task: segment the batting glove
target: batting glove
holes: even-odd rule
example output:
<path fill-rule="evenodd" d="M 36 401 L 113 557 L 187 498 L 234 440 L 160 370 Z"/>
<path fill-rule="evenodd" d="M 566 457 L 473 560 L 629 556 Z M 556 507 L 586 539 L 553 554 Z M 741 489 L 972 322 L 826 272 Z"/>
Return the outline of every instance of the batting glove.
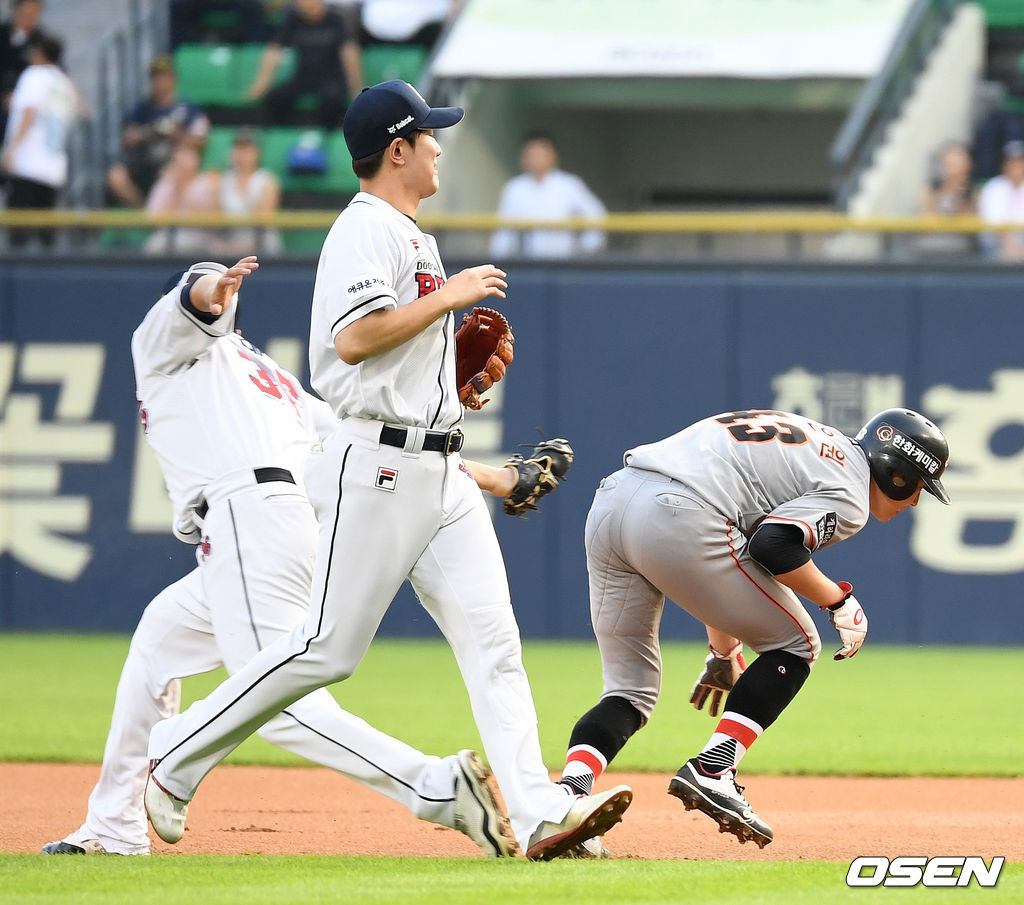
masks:
<path fill-rule="evenodd" d="M 742 642 L 727 653 L 723 654 L 709 646 L 710 652 L 706 658 L 704 670 L 698 678 L 691 693 L 690 701 L 697 710 L 702 710 L 708 700 L 708 716 L 717 717 L 721 711 L 722 700 L 731 689 L 747 666 L 742 654 Z"/>
<path fill-rule="evenodd" d="M 837 583 L 845 596 L 837 603 L 827 607 L 829 621 L 838 633 L 843 646 L 834 655 L 833 660 L 852 658 L 860 648 L 866 637 L 868 622 L 862 607 L 852 593 L 853 587 L 849 582 L 841 581 Z"/>

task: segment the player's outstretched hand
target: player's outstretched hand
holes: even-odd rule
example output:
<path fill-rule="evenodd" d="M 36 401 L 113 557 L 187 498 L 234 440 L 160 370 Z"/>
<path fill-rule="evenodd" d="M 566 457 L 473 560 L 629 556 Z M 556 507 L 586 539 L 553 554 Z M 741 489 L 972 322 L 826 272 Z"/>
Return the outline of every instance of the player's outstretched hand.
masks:
<path fill-rule="evenodd" d="M 506 273 L 492 264 L 485 264 L 463 270 L 449 278 L 442 288 L 445 295 L 448 310 L 457 310 L 477 303 L 489 297 L 506 298 L 505 291 L 508 285 L 505 281 Z"/>
<path fill-rule="evenodd" d="M 746 668 L 746 664 L 742 652 L 743 644 L 738 642 L 733 649 L 726 653 L 722 653 L 709 646 L 710 653 L 706 657 L 704 669 L 698 678 L 691 692 L 690 701 L 697 711 L 703 709 L 706 701 L 708 715 L 715 718 L 720 714 L 723 699 L 733 687 L 735 683 Z"/>
<path fill-rule="evenodd" d="M 235 294 L 239 291 L 244 278 L 254 272 L 259 266 L 256 256 L 247 256 L 238 261 L 216 280 L 209 297 L 207 310 L 214 315 L 220 315 L 226 310 Z"/>

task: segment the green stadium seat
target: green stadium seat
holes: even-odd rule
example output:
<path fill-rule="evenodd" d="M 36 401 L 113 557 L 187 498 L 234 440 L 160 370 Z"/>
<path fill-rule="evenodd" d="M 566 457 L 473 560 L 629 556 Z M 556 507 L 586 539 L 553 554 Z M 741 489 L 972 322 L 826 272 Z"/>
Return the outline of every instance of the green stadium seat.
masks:
<path fill-rule="evenodd" d="M 239 90 L 236 72 L 236 48 L 230 45 L 181 44 L 174 52 L 174 59 L 177 75 L 179 96 L 193 103 L 205 106 L 234 105 L 240 94 L 244 94 L 244 89 Z"/>
<path fill-rule="evenodd" d="M 108 250 L 114 249 L 141 248 L 149 237 L 152 231 L 148 229 L 139 227 L 126 228 L 106 227 L 100 231 L 98 238 L 98 244 L 101 249 Z"/>
<path fill-rule="evenodd" d="M 374 85 L 392 79 L 401 79 L 415 85 L 421 76 L 427 56 L 426 48 L 419 46 L 366 45 L 362 53 L 365 85 Z"/>
<path fill-rule="evenodd" d="M 204 149 L 202 164 L 202 170 L 225 170 L 229 164 L 232 144 L 236 130 L 235 126 L 214 126 L 210 129 Z"/>
<path fill-rule="evenodd" d="M 280 127 L 265 130 L 262 144 L 262 165 L 276 173 L 280 179 L 282 191 L 293 192 L 353 194 L 359 189 L 358 181 L 351 169 L 351 161 L 340 129 L 327 133 L 318 128 Z M 324 147 L 328 163 L 327 171 L 322 174 L 302 174 L 289 172 L 288 157 L 291 150 L 302 141 Z"/>
<path fill-rule="evenodd" d="M 219 44 L 182 44 L 174 51 L 175 65 L 178 76 L 178 92 L 181 97 L 194 103 L 209 107 L 250 108 L 255 106 L 255 102 L 247 98 L 246 94 L 258 71 L 264 51 L 264 44 L 237 45 Z M 295 54 L 291 48 L 285 48 L 273 78 L 273 83 L 277 84 L 291 77 L 295 71 Z"/>
<path fill-rule="evenodd" d="M 240 92 L 242 96 L 256 77 L 265 49 L 265 45 L 255 44 L 248 44 L 236 47 L 236 76 L 241 86 Z M 286 46 L 283 50 L 272 80 L 273 85 L 290 79 L 296 68 L 296 58 L 293 49 Z"/>
<path fill-rule="evenodd" d="M 1024 2 L 1020 0 L 979 0 L 980 4 L 984 11 L 987 24 L 989 28 L 1017 28 L 1024 27 Z"/>
<path fill-rule="evenodd" d="M 314 229 L 297 229 L 282 231 L 284 251 L 291 253 L 320 254 L 328 230 Z"/>

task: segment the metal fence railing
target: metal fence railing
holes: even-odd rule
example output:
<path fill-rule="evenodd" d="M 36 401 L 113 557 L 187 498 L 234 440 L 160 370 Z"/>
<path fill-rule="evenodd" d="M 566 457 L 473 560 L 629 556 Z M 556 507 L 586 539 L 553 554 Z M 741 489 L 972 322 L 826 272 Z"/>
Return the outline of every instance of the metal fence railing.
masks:
<path fill-rule="evenodd" d="M 489 238 L 495 229 L 602 230 L 608 235 L 607 252 L 625 257 L 678 259 L 711 256 L 799 259 L 936 257 L 982 258 L 1000 233 L 1024 232 L 1024 223 L 993 225 L 974 217 L 888 217 L 856 218 L 833 212 L 665 212 L 657 213 L 613 213 L 600 220 L 572 219 L 561 221 L 502 219 L 491 213 L 422 213 L 417 220 L 424 230 L 434 234 L 447 252 L 486 253 Z M 199 251 L 217 253 L 220 241 L 241 228 L 252 231 L 252 252 L 267 255 L 264 238 L 270 229 L 281 237 L 285 255 L 315 257 L 327 232 L 337 215 L 334 211 L 283 211 L 264 217 L 238 217 L 215 213 L 155 217 L 138 210 L 56 210 L 52 211 L 0 211 L 0 248 L 17 233 L 31 234 L 40 229 L 56 230 L 57 250 L 87 256 L 125 256 Z M 155 247 L 147 241 L 157 232 L 164 239 Z"/>

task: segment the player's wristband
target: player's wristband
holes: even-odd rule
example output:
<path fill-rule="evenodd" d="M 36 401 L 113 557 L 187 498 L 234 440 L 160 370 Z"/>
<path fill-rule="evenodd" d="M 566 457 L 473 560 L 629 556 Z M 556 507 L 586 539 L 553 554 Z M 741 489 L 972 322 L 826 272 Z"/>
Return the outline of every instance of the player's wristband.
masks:
<path fill-rule="evenodd" d="M 191 291 L 192 283 L 188 282 L 181 288 L 180 295 L 180 303 L 187 313 L 203 323 L 209 325 L 213 324 L 222 316 L 219 314 L 213 314 L 199 309 L 192 303 L 190 295 Z"/>
<path fill-rule="evenodd" d="M 837 584 L 844 595 L 837 603 L 823 607 L 821 608 L 832 611 L 836 610 L 844 605 L 848 599 L 852 596 L 853 588 L 851 583 L 844 581 L 839 581 Z"/>

